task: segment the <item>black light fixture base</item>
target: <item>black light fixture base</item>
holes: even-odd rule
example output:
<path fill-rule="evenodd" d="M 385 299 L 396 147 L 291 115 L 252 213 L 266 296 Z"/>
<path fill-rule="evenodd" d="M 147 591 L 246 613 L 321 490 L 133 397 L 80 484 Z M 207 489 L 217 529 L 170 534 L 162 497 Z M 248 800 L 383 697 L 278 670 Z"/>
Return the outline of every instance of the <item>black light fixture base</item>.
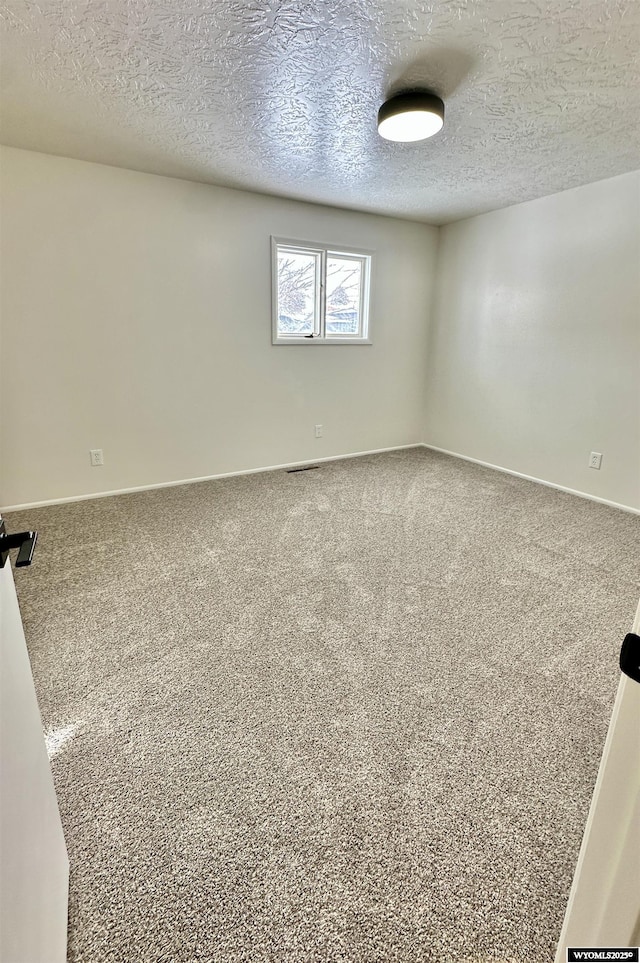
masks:
<path fill-rule="evenodd" d="M 393 140 L 418 140 L 436 133 L 442 126 L 444 122 L 445 105 L 441 98 L 431 91 L 414 89 L 397 94 L 383 103 L 378 112 L 378 129 L 382 137 Z M 385 133 L 385 128 L 388 132 L 391 122 L 396 118 L 400 119 L 404 115 L 421 115 L 431 118 L 430 126 L 434 128 L 419 136 L 395 136 L 391 133 Z"/>
<path fill-rule="evenodd" d="M 438 115 L 444 120 L 445 103 L 436 94 L 426 91 L 412 90 L 395 95 L 383 103 L 378 112 L 378 125 L 384 120 L 399 113 L 403 113 L 411 111 L 428 111 Z"/>

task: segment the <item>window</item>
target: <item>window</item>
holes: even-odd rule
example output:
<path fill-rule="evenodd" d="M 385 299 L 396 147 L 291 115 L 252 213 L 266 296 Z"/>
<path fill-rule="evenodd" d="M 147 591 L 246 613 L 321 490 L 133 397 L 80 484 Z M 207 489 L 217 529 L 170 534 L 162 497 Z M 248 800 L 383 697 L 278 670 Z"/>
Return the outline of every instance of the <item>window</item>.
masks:
<path fill-rule="evenodd" d="M 273 344 L 369 344 L 369 296 L 372 253 L 363 252 L 272 237 L 272 286 Z"/>

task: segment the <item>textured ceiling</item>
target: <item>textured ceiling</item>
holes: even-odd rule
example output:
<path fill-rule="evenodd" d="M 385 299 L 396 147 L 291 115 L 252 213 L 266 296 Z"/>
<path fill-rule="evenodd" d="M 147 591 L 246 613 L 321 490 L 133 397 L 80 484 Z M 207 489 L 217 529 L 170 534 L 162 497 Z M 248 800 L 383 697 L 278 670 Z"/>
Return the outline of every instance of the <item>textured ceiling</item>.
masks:
<path fill-rule="evenodd" d="M 640 168 L 640 2 L 634 0 L 247 0 L 0 0 L 2 72 L 2 142 L 10 145 L 202 181 L 440 223 Z M 384 142 L 376 133 L 376 111 L 387 94 L 418 84 L 430 86 L 446 100 L 445 130 L 431 140 L 406 145 Z"/>

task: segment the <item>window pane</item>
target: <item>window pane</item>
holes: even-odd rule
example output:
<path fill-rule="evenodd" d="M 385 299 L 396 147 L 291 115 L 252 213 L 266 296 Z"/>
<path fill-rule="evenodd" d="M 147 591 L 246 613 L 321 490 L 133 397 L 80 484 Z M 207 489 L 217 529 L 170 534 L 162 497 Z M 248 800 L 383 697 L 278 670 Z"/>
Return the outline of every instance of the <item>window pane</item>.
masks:
<path fill-rule="evenodd" d="M 316 307 L 317 303 L 316 281 L 318 256 L 279 248 L 277 258 L 278 292 L 278 336 L 314 334 L 317 329 Z"/>
<path fill-rule="evenodd" d="M 359 335 L 361 326 L 361 291 L 363 262 L 358 259 L 327 256 L 326 300 L 326 335 Z"/>

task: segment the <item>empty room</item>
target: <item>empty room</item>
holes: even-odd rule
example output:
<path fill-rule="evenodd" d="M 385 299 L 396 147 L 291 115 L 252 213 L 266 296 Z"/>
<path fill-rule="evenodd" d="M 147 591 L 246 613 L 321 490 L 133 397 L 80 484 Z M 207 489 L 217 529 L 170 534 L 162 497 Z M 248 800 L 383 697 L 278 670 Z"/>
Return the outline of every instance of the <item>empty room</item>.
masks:
<path fill-rule="evenodd" d="M 634 0 L 188 0 L 0 0 L 0 599 L 1 607 L 0 962 L 21 963 L 555 963 L 638 947 L 640 930 L 640 5 Z"/>

